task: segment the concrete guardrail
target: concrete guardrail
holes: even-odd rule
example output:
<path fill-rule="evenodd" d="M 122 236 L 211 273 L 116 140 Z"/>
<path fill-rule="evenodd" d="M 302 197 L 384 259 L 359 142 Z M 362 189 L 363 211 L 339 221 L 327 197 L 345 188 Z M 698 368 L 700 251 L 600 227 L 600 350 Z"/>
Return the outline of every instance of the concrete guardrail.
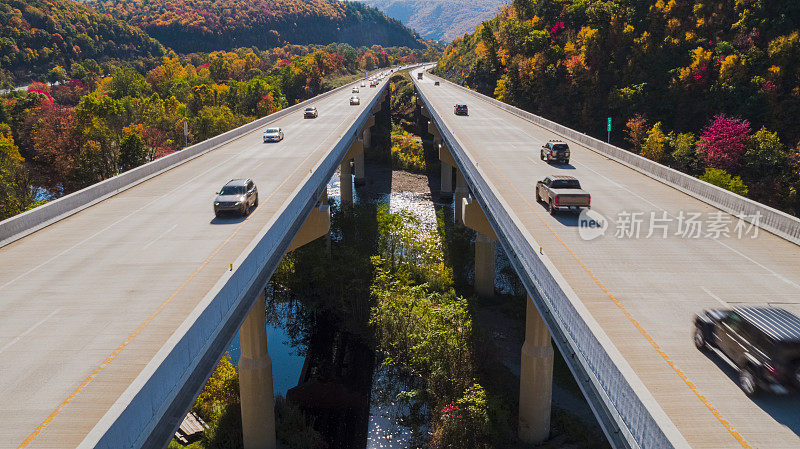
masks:
<path fill-rule="evenodd" d="M 473 96 L 544 128 L 567 139 L 582 145 L 613 160 L 674 188 L 723 211 L 727 212 L 800 246 L 800 218 L 796 217 L 739 195 L 633 153 L 539 116 L 507 104 L 495 99 L 463 87 L 437 76 L 428 74 L 433 78 L 460 87 Z"/>

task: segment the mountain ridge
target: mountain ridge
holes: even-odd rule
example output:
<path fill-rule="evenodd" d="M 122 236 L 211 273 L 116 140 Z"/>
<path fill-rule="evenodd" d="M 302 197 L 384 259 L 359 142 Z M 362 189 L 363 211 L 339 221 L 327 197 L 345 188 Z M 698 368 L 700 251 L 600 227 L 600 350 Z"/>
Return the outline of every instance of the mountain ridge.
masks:
<path fill-rule="evenodd" d="M 423 48 L 427 45 L 418 35 L 397 20 L 388 17 L 378 10 L 357 2 L 341 2 L 334 0 L 153 0 L 85 0 L 86 4 L 93 6 L 99 11 L 139 27 L 165 45 L 179 52 L 226 50 L 241 47 L 269 48 L 286 44 L 324 44 L 339 42 L 357 46 L 381 45 L 385 47 L 404 46 L 411 48 Z"/>
<path fill-rule="evenodd" d="M 419 32 L 422 37 L 436 41 L 451 41 L 473 31 L 483 21 L 493 18 L 497 13 L 501 5 L 507 2 L 500 0 L 485 0 L 469 2 L 454 0 L 357 0 L 382 11 L 390 17 L 399 20 L 407 26 Z"/>

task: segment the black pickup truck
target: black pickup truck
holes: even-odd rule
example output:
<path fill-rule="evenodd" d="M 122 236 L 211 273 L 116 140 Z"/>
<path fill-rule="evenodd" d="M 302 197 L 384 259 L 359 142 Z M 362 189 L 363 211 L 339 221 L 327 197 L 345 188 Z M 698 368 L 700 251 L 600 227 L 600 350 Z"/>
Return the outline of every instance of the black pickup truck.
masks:
<path fill-rule="evenodd" d="M 706 310 L 695 317 L 694 342 L 698 349 L 710 348 L 722 355 L 726 362 L 738 370 L 738 384 L 746 395 L 753 397 L 765 390 L 780 394 L 800 390 L 800 318 L 785 309 L 769 307 L 741 307 L 743 308 Z"/>

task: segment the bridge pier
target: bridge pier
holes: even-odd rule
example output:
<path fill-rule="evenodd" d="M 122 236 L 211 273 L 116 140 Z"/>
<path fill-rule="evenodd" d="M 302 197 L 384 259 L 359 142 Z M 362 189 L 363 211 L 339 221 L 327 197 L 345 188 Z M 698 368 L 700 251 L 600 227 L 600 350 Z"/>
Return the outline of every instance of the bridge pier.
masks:
<path fill-rule="evenodd" d="M 456 165 L 455 161 L 445 143 L 442 143 L 439 147 L 439 158 L 441 166 L 441 186 L 440 190 L 442 194 L 452 193 L 453 189 L 452 184 L 452 173 L 453 169 Z"/>
<path fill-rule="evenodd" d="M 475 292 L 482 297 L 490 297 L 494 295 L 495 266 L 495 249 L 497 237 L 483 211 L 477 201 L 473 197 L 468 197 L 467 201 L 463 202 L 463 209 L 462 216 L 464 225 L 478 232 L 475 242 L 474 273 L 475 271 L 474 282 Z"/>
<path fill-rule="evenodd" d="M 267 346 L 265 304 L 265 294 L 263 289 L 243 323 L 239 331 L 241 354 L 239 362 L 239 375 L 243 444 L 244 449 L 276 449 L 276 439 L 272 371 L 272 366 Z"/>
<path fill-rule="evenodd" d="M 463 212 L 464 202 L 468 195 L 469 191 L 464 177 L 460 170 L 456 170 L 456 188 L 454 194 L 454 222 L 459 225 L 464 225 L 463 216 Z"/>
<path fill-rule="evenodd" d="M 330 226 L 330 207 L 327 203 L 327 193 L 321 196 L 320 202 L 316 205 L 291 243 L 287 252 L 292 251 L 317 239 L 324 236 L 329 236 Z"/>
<path fill-rule="evenodd" d="M 521 358 L 519 412 L 518 435 L 521 440 L 530 444 L 539 444 L 549 437 L 551 408 L 553 364 L 554 354 L 549 331 L 529 295 L 526 300 L 526 328 L 525 341 L 522 347 Z"/>
<path fill-rule="evenodd" d="M 373 114 L 367 121 L 364 126 L 362 133 L 363 148 L 366 152 L 371 146 L 371 130 L 375 123 L 375 118 Z"/>
<path fill-rule="evenodd" d="M 434 146 L 437 146 L 442 143 L 442 139 L 438 129 L 436 127 L 433 123 L 429 121 L 428 124 L 428 132 L 433 135 L 433 138 Z"/>
<path fill-rule="evenodd" d="M 340 198 L 341 206 L 345 207 L 346 206 L 353 207 L 353 185 L 351 164 L 349 159 L 345 159 L 340 166 Z"/>

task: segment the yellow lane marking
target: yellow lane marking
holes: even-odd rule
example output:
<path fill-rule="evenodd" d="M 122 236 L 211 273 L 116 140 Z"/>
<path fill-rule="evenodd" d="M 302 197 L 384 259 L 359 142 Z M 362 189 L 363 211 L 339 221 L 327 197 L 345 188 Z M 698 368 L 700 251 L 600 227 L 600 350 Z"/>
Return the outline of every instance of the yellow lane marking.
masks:
<path fill-rule="evenodd" d="M 76 389 L 16 448 L 23 449 L 29 446 L 72 401 L 85 389 L 132 341 L 142 330 L 160 314 L 163 310 L 231 240 L 243 227 L 251 217 L 249 215 L 234 231 L 192 274 L 175 292 L 171 295 L 129 336 L 88 376 L 84 379 Z M 331 133 L 292 171 L 290 175 L 275 188 L 265 200 L 264 204 L 268 201 L 299 171 L 300 167 L 305 165 L 308 160 L 317 153 L 320 147 L 326 142 L 329 137 L 335 133 L 349 116 L 345 116 Z"/>
<path fill-rule="evenodd" d="M 696 386 L 652 337 L 624 306 L 584 263 L 539 213 L 531 202 L 517 188 L 505 174 L 490 158 L 485 158 L 529 207 L 530 209 L 590 277 L 621 311 L 660 356 L 690 389 L 705 406 L 718 420 L 743 448 L 752 449 L 745 439 L 735 430 L 731 424 L 710 402 L 699 390 Z M 474 141 L 467 136 L 460 136 L 474 145 Z"/>

